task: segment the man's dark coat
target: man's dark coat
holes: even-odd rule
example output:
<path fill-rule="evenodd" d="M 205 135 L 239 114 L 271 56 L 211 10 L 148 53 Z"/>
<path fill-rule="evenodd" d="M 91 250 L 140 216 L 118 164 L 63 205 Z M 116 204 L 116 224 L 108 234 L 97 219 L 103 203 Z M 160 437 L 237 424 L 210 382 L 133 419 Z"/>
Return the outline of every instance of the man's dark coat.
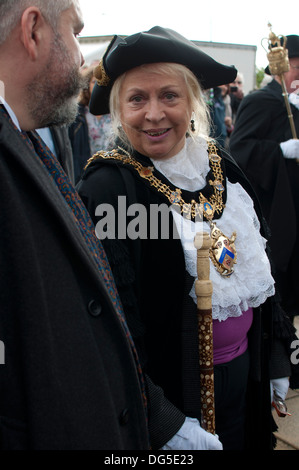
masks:
<path fill-rule="evenodd" d="M 100 273 L 89 252 L 71 212 L 43 164 L 22 139 L 19 132 L 1 114 L 0 119 L 0 298 L 0 339 L 5 348 L 5 363 L 0 365 L 0 449 L 147 449 L 148 444 L 145 414 L 135 362 L 125 333 Z"/>

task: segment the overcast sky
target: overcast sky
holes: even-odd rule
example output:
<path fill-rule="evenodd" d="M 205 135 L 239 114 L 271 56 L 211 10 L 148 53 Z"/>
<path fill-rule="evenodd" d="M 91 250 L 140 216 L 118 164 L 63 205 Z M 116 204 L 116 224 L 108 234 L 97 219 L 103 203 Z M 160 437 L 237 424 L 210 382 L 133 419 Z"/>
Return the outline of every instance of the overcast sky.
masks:
<path fill-rule="evenodd" d="M 151 0 L 147 2 L 143 0 L 113 0 L 109 2 L 101 0 L 80 0 L 81 8 L 84 16 L 85 26 L 81 36 L 114 35 L 112 34 L 129 35 L 143 30 L 147 30 L 156 25 L 173 29 L 191 40 L 253 45 L 257 46 L 256 64 L 259 68 L 267 65 L 266 53 L 261 45 L 261 40 L 269 35 L 268 21 L 272 24 L 273 32 L 279 35 L 299 34 L 299 5 L 298 0 L 291 0 L 287 2 L 280 2 L 279 7 L 274 1 L 255 0 L 228 2 L 222 2 L 218 0 L 203 1 L 197 0 L 180 1 L 176 0 Z"/>

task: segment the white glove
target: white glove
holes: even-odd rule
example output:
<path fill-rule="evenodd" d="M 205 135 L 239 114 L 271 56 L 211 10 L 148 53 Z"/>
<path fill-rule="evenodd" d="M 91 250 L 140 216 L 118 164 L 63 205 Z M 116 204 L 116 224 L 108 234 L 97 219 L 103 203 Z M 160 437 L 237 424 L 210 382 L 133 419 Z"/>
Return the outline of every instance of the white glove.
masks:
<path fill-rule="evenodd" d="M 277 396 L 281 398 L 284 401 L 288 392 L 289 386 L 289 380 L 288 376 L 283 378 L 273 379 L 270 381 L 271 395 L 271 402 L 273 401 L 274 391 L 275 391 Z"/>
<path fill-rule="evenodd" d="M 289 102 L 294 105 L 298 110 L 299 108 L 299 98 L 298 89 L 297 91 L 289 94 Z"/>
<path fill-rule="evenodd" d="M 290 159 L 294 159 L 299 158 L 299 139 L 290 139 L 290 140 L 280 143 L 280 146 L 284 157 Z"/>
<path fill-rule="evenodd" d="M 289 385 L 289 377 L 275 379 L 270 381 L 271 395 L 271 403 L 277 413 L 279 417 L 283 417 L 290 416 L 290 413 L 288 413 L 286 404 L 284 400 L 285 400 L 288 391 Z"/>
<path fill-rule="evenodd" d="M 161 450 L 223 450 L 223 447 L 217 435 L 214 435 L 204 430 L 200 425 L 198 419 L 186 417 L 185 421 L 183 425 L 175 435 L 163 446 Z"/>

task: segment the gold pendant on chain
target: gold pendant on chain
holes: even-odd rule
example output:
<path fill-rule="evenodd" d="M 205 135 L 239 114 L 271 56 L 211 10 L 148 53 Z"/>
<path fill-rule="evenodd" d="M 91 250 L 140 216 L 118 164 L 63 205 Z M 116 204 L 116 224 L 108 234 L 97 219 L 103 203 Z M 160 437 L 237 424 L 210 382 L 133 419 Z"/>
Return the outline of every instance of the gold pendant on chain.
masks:
<path fill-rule="evenodd" d="M 215 222 L 210 222 L 211 232 L 211 239 L 210 258 L 219 273 L 223 276 L 229 277 L 234 271 L 233 269 L 233 265 L 236 264 L 237 254 L 236 249 L 234 243 L 236 239 L 236 232 L 233 232 L 230 238 L 223 234 L 219 228 L 217 227 Z"/>

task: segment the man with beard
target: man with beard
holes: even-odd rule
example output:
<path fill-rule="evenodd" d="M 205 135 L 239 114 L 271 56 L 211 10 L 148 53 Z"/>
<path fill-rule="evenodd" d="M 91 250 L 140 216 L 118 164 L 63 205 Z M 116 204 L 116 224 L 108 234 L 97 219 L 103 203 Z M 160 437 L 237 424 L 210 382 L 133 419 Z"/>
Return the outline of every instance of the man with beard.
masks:
<path fill-rule="evenodd" d="M 0 0 L 0 266 L 0 340 L 3 352 L 0 367 L 0 449 L 147 449 L 148 445 L 143 381 L 134 344 L 128 331 L 109 266 L 101 246 L 95 235 L 93 226 L 77 194 L 59 163 L 34 130 L 47 126 L 67 124 L 75 118 L 77 110 L 76 98 L 81 85 L 80 67 L 83 60 L 76 37 L 84 26 L 78 0 L 61 0 L 57 2 L 45 0 Z"/>

